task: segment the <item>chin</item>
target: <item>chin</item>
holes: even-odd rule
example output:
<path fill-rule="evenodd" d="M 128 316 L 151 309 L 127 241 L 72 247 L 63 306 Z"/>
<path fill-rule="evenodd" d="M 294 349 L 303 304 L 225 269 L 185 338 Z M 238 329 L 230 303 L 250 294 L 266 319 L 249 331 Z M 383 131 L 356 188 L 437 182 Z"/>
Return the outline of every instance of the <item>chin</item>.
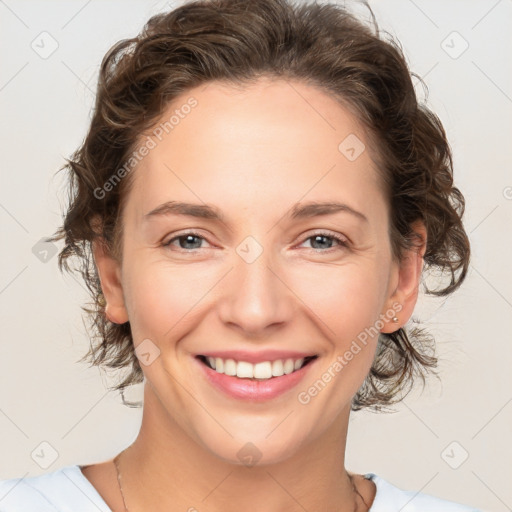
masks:
<path fill-rule="evenodd" d="M 251 436 L 251 429 L 242 429 L 238 432 L 231 430 L 232 437 L 224 431 L 219 435 L 211 436 L 212 432 L 205 433 L 206 437 L 198 433 L 201 444 L 212 456 L 232 465 L 252 467 L 257 466 L 277 464 L 290 458 L 298 451 L 303 443 L 303 439 L 290 435 L 289 429 L 283 429 L 281 433 L 276 431 L 268 435 L 275 427 L 275 423 L 271 429 L 262 431 L 255 431 Z"/>

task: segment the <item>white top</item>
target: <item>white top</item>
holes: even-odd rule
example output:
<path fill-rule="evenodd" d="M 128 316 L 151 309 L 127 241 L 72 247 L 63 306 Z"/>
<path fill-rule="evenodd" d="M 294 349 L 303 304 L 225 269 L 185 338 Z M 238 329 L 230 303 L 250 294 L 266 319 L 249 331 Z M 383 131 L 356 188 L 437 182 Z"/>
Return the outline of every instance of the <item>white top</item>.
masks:
<path fill-rule="evenodd" d="M 70 465 L 50 473 L 31 477 L 0 480 L 0 512 L 112 512 L 95 488 L 84 475 L 78 465 Z M 478 509 L 413 491 L 405 491 L 400 489 L 373 473 L 366 473 L 365 478 L 372 480 L 376 486 L 376 493 L 370 512 L 483 512 Z"/>

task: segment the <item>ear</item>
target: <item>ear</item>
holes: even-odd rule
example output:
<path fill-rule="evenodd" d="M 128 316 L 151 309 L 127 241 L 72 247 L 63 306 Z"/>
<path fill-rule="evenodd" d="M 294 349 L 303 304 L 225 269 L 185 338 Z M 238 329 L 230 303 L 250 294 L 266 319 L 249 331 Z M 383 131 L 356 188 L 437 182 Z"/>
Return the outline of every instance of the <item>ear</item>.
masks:
<path fill-rule="evenodd" d="M 106 303 L 105 310 L 105 314 L 110 321 L 117 324 L 122 324 L 128 321 L 127 311 L 125 306 L 121 278 L 121 272 L 120 263 L 108 253 L 104 244 L 101 238 L 96 238 L 93 242 L 93 253 L 100 280 L 101 286 Z"/>
<path fill-rule="evenodd" d="M 386 302 L 386 311 L 383 311 L 381 317 L 384 322 L 384 326 L 381 330 L 382 333 L 391 333 L 396 331 L 408 321 L 412 314 L 417 301 L 423 266 L 424 262 L 423 258 L 426 250 L 427 240 L 427 232 L 423 221 L 416 221 L 412 226 L 413 231 L 417 234 L 418 241 L 416 242 L 414 247 L 404 253 L 401 263 L 397 264 L 396 275 L 393 279 L 397 284 Z M 395 323 L 389 313 L 393 309 L 395 312 L 394 316 L 399 319 Z"/>

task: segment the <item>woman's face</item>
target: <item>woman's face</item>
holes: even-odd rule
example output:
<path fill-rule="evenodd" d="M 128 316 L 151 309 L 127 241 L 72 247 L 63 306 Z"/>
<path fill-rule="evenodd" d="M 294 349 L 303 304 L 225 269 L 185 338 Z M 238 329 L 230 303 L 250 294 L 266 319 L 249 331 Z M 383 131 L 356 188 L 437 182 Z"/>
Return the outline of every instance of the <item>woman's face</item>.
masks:
<path fill-rule="evenodd" d="M 393 331 L 391 319 L 400 308 L 393 293 L 398 284 L 399 268 L 392 260 L 388 234 L 389 212 L 384 193 L 369 153 L 367 138 L 355 118 L 323 91 L 298 82 L 260 80 L 244 90 L 215 82 L 190 90 L 172 103 L 151 135 L 154 144 L 142 139 L 149 149 L 138 165 L 124 213 L 123 259 L 120 274 L 123 306 L 116 309 L 119 322 L 129 320 L 145 378 L 166 421 L 180 428 L 213 455 L 240 464 L 242 450 L 258 450 L 263 464 L 279 461 L 338 426 L 350 409 L 350 401 L 365 379 L 374 358 L 378 331 Z M 300 379 L 294 374 L 258 381 L 225 375 L 219 387 L 209 379 L 219 375 L 196 356 L 239 351 L 234 359 L 264 361 L 289 358 L 277 351 L 287 351 L 293 360 L 305 355 L 318 356 L 300 371 Z M 196 204 L 195 214 L 205 213 L 206 205 L 219 215 L 187 215 L 161 205 L 172 202 Z M 339 203 L 345 205 L 328 213 L 320 208 L 298 209 L 312 203 Z M 269 366 L 279 371 L 279 362 L 258 367 L 264 373 Z M 294 384 L 277 389 L 279 381 Z"/>

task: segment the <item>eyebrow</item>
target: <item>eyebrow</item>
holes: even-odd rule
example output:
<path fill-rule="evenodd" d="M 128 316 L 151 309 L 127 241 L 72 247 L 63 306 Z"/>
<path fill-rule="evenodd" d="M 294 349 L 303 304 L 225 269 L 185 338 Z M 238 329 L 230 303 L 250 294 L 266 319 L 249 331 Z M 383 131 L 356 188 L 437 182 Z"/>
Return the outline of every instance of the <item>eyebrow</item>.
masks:
<path fill-rule="evenodd" d="M 369 222 L 367 217 L 361 212 L 344 203 L 334 202 L 309 202 L 311 203 L 299 204 L 294 205 L 291 211 L 291 219 L 300 219 L 332 214 L 341 212 L 348 213 L 367 223 Z"/>
<path fill-rule="evenodd" d="M 226 224 L 226 219 L 222 212 L 215 206 L 206 204 L 197 204 L 173 201 L 168 201 L 158 206 L 144 215 L 144 219 L 149 219 L 162 216 L 171 215 L 181 215 L 218 221 Z M 350 214 L 367 223 L 369 222 L 367 217 L 361 212 L 344 203 L 334 202 L 310 202 L 308 203 L 297 203 L 289 210 L 288 215 L 290 219 L 298 219 L 313 218 L 319 216 L 328 215 L 342 212 Z"/>

